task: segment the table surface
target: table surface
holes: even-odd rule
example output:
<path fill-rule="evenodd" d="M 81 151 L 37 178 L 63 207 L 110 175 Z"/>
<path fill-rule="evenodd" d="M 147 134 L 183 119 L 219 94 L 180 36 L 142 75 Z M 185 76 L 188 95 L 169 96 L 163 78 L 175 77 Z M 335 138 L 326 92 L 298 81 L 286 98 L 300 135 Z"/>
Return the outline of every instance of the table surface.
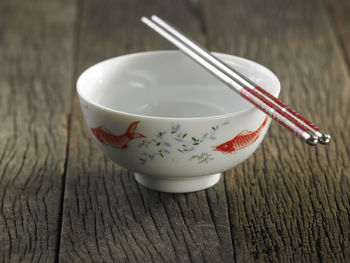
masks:
<path fill-rule="evenodd" d="M 186 1 L 156 0 L 148 1 L 126 0 L 38 0 L 34 1 L 2 0 L 0 4 L 0 245 L 0 262 L 250 262 L 254 261 L 279 262 L 350 262 L 350 170 L 349 166 L 350 124 L 350 0 L 286 0 L 220 0 Z M 132 173 L 114 164 L 106 158 L 93 142 L 83 121 L 75 91 L 75 82 L 78 75 L 89 66 L 104 59 L 132 52 L 173 48 L 170 44 L 145 27 L 139 20 L 140 16 L 155 13 L 161 15 L 211 50 L 233 54 L 254 60 L 268 67 L 278 75 L 282 84 L 280 98 L 331 133 L 334 141 L 327 146 L 308 147 L 274 122 L 264 141 L 253 156 L 242 164 L 226 172 L 222 180 L 212 189 L 188 194 L 168 194 L 152 191 L 136 184 Z"/>

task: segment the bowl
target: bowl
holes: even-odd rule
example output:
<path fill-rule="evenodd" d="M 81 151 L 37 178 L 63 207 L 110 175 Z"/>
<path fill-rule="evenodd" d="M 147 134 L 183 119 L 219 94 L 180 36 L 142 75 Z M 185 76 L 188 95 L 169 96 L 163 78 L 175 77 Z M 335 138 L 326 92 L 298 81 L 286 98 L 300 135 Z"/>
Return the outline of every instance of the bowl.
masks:
<path fill-rule="evenodd" d="M 219 180 L 223 171 L 230 169 L 247 159 L 257 148 L 265 136 L 271 121 L 268 117 L 179 51 L 153 51 L 124 55 L 101 62 L 89 68 L 81 74 L 77 82 L 77 91 L 85 120 L 91 134 L 102 151 L 117 164 L 134 172 L 137 182 L 149 188 L 163 192 L 180 193 L 202 190 L 215 185 Z M 280 90 L 279 80 L 270 70 L 250 60 L 230 55 L 215 53 L 216 56 L 251 79 L 277 97 Z"/>

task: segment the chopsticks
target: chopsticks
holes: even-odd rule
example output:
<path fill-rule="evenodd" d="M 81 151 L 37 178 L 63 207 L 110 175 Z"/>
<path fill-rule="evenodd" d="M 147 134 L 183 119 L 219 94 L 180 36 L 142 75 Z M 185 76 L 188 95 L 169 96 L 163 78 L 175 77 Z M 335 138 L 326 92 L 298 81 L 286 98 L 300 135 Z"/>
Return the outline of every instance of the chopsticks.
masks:
<path fill-rule="evenodd" d="M 309 145 L 315 145 L 319 142 L 322 144 L 328 144 L 331 138 L 329 134 L 322 132 L 320 128 L 286 105 L 275 97 L 240 73 L 227 65 L 223 62 L 215 57 L 211 53 L 194 42 L 171 26 L 163 20 L 154 15 L 149 19 L 145 17 L 140 18 L 143 22 L 176 46 L 183 52 L 223 82 L 233 90 L 238 93 L 248 101 L 264 112 L 276 121 L 285 127 L 291 132 Z"/>

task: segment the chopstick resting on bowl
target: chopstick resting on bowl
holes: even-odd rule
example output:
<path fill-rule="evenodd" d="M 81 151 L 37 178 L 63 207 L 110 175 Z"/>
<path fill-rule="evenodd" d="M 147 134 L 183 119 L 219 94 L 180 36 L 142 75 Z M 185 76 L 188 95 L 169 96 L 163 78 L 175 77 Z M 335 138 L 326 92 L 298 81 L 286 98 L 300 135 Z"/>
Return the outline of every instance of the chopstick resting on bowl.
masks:
<path fill-rule="evenodd" d="M 320 128 L 286 105 L 271 94 L 250 80 L 242 74 L 230 67 L 214 56 L 208 51 L 200 46 L 178 31 L 163 20 L 154 15 L 149 19 L 145 17 L 140 18 L 143 22 L 176 46 L 183 52 L 239 94 L 248 101 L 264 112 L 276 121 L 285 127 L 295 135 L 300 138 L 309 145 L 315 145 L 319 142 L 322 144 L 328 144 L 331 138 L 329 134 L 321 131 Z"/>

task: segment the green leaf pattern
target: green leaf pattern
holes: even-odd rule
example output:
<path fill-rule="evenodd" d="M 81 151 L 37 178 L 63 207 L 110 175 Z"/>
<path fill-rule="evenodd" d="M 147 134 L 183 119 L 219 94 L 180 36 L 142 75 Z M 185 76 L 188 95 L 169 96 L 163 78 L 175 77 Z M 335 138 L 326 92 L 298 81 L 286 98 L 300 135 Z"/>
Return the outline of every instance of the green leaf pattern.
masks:
<path fill-rule="evenodd" d="M 143 148 L 144 150 L 139 158 L 140 163 L 143 165 L 150 161 L 154 160 L 157 158 L 166 158 L 171 152 L 175 150 L 181 153 L 189 155 L 188 161 L 195 162 L 199 164 L 206 164 L 214 160 L 213 155 L 207 152 L 196 153 L 196 148 L 204 141 L 209 140 L 216 141 L 216 133 L 219 129 L 228 124 L 228 122 L 221 123 L 223 124 L 208 127 L 210 128 L 200 136 L 192 136 L 186 131 L 182 131 L 180 124 L 173 124 L 168 131 L 159 131 L 154 134 L 156 134 L 153 138 L 147 139 L 142 140 L 138 145 L 139 148 Z"/>

